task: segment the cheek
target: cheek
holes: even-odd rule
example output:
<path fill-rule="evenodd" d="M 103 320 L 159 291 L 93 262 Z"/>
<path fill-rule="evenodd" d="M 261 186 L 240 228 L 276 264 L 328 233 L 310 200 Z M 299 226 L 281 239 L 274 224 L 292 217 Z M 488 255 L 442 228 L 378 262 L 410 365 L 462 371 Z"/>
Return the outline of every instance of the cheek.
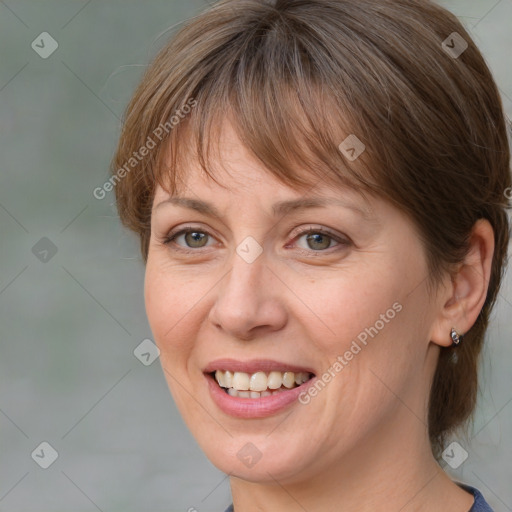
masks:
<path fill-rule="evenodd" d="M 309 308 L 302 308 L 306 313 L 302 321 L 307 333 L 306 337 L 315 345 L 314 351 L 320 355 L 325 369 L 322 379 L 328 382 L 329 391 L 317 403 L 323 405 L 318 413 L 319 418 L 334 429 L 333 418 L 337 416 L 338 410 L 350 411 L 351 419 L 347 424 L 360 425 L 395 404 L 396 400 L 388 388 L 400 390 L 422 365 L 420 345 L 425 330 L 418 324 L 418 317 L 425 313 L 425 296 L 422 286 L 410 293 L 418 283 L 420 269 L 410 265 L 386 265 L 381 261 L 380 265 L 355 271 L 339 271 L 328 279 L 303 280 L 297 294 Z M 323 404 L 329 395 L 330 405 Z"/>
<path fill-rule="evenodd" d="M 144 291 L 146 313 L 155 342 L 160 351 L 160 363 L 170 391 L 178 409 L 186 421 L 191 417 L 200 413 L 189 394 L 191 390 L 189 370 L 188 365 L 193 348 L 199 323 L 197 316 L 197 310 L 193 307 L 199 299 L 194 291 L 199 287 L 197 282 L 184 283 L 178 272 L 165 270 L 148 259 L 145 278 Z"/>
<path fill-rule="evenodd" d="M 400 301 L 401 279 L 393 273 L 381 267 L 371 271 L 340 271 L 328 278 L 313 280 L 303 280 L 301 285 L 297 290 L 297 295 L 308 308 L 305 308 L 304 325 L 310 329 L 310 339 L 332 354 L 347 350 L 353 340 L 359 338 L 363 343 L 366 338 L 370 339 L 369 331 L 374 335 L 389 330 L 389 325 L 399 318 Z"/>
<path fill-rule="evenodd" d="M 191 333 L 187 334 L 188 328 L 193 325 L 194 311 L 194 305 L 200 300 L 201 296 L 198 291 L 199 286 L 197 281 L 180 279 L 179 273 L 162 271 L 148 259 L 145 278 L 144 291 L 146 314 L 155 340 L 163 355 L 170 352 L 177 356 L 189 348 Z"/>

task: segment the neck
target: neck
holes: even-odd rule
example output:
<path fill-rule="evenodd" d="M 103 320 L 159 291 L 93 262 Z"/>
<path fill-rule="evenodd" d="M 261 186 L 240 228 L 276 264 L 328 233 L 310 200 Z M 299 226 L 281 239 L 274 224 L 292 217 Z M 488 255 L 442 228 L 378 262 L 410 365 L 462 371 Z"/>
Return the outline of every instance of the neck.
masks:
<path fill-rule="evenodd" d="M 425 424 L 403 404 L 399 404 L 400 411 L 386 427 L 381 424 L 373 433 L 348 453 L 328 467 L 322 467 L 322 472 L 307 473 L 303 472 L 292 479 L 282 480 L 273 476 L 270 482 L 260 483 L 249 482 L 235 477 L 230 478 L 235 512 L 250 512 L 276 510 L 286 510 L 290 512 L 302 512 L 310 510 L 321 510 L 327 512 L 368 512 L 377 510 L 385 512 L 432 512 L 440 510 L 451 510 L 455 512 L 468 512 L 473 502 L 473 497 L 454 483 L 444 472 L 432 455 Z"/>

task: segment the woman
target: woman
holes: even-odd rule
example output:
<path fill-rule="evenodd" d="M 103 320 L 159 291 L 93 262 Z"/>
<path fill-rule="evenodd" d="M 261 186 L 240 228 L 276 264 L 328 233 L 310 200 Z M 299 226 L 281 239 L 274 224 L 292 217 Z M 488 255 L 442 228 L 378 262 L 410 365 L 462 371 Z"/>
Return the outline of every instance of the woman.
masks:
<path fill-rule="evenodd" d="M 146 268 L 145 305 L 170 390 L 184 419 L 208 458 L 230 477 L 234 511 L 489 511 L 489 507 L 479 490 L 451 479 L 440 467 L 441 456 L 464 459 L 463 443 L 447 444 L 448 438 L 470 419 L 476 402 L 478 361 L 491 309 L 499 291 L 508 242 L 507 193 L 511 184 L 509 147 L 499 93 L 483 58 L 464 28 L 451 13 L 426 0 L 225 0 L 194 19 L 165 46 L 148 69 L 127 110 L 123 131 L 112 167 L 120 220 L 139 235 Z"/>

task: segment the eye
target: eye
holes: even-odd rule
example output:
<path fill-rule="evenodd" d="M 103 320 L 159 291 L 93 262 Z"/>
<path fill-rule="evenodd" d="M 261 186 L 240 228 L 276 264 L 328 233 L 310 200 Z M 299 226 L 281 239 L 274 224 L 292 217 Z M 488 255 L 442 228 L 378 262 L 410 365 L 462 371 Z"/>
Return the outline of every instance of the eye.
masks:
<path fill-rule="evenodd" d="M 191 227 L 187 227 L 174 233 L 170 233 L 162 242 L 166 245 L 171 245 L 172 242 L 180 247 L 178 250 L 182 250 L 186 252 L 195 252 L 193 251 L 188 251 L 187 248 L 192 249 L 199 249 L 207 246 L 206 243 L 210 235 L 205 231 L 198 228 Z M 180 244 L 176 244 L 176 241 L 183 237 L 185 245 Z"/>
<path fill-rule="evenodd" d="M 351 244 L 348 240 L 331 232 L 325 228 L 318 229 L 318 228 L 311 227 L 295 233 L 293 240 L 300 240 L 304 237 L 306 246 L 299 246 L 299 252 L 325 252 L 333 247 L 333 242 L 342 248 Z M 197 253 L 199 249 L 208 247 L 207 243 L 212 236 L 206 231 L 196 227 L 188 226 L 178 231 L 169 233 L 163 241 L 163 244 L 169 246 L 174 245 L 173 249 L 187 253 Z M 182 238 L 184 243 L 176 243 Z"/>
<path fill-rule="evenodd" d="M 299 248 L 302 250 L 318 252 L 326 252 L 326 249 L 329 249 L 333 247 L 332 242 L 335 242 L 339 245 L 345 246 L 349 245 L 349 241 L 335 234 L 324 228 L 320 229 L 312 227 L 308 229 L 304 230 L 298 232 L 295 237 L 296 240 L 304 239 L 306 245 Z"/>

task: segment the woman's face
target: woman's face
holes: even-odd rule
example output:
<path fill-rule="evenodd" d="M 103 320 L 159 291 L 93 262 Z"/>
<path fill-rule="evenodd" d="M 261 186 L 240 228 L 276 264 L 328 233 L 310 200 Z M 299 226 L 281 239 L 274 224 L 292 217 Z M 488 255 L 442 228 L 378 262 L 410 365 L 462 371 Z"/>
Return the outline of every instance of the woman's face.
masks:
<path fill-rule="evenodd" d="M 399 210 L 380 199 L 365 200 L 353 191 L 320 184 L 302 194 L 278 181 L 245 151 L 229 124 L 225 123 L 221 143 L 216 176 L 225 189 L 208 179 L 194 160 L 187 161 L 187 182 L 178 195 L 198 202 L 186 205 L 168 202 L 169 195 L 160 187 L 155 193 L 145 285 L 146 310 L 168 384 L 185 422 L 210 460 L 222 471 L 252 481 L 271 481 L 274 477 L 283 483 L 312 477 L 331 466 L 382 450 L 385 442 L 402 442 L 425 434 L 425 414 L 431 374 L 435 365 L 435 354 L 428 342 L 436 316 L 436 303 L 427 293 L 427 269 L 424 251 L 413 225 Z M 325 200 L 324 206 L 277 209 L 276 203 L 308 199 Z M 219 379 L 230 391 L 226 392 L 211 375 L 220 369 Z M 192 209 L 200 203 L 207 203 L 211 211 Z M 169 237 L 190 226 L 191 232 Z"/>

